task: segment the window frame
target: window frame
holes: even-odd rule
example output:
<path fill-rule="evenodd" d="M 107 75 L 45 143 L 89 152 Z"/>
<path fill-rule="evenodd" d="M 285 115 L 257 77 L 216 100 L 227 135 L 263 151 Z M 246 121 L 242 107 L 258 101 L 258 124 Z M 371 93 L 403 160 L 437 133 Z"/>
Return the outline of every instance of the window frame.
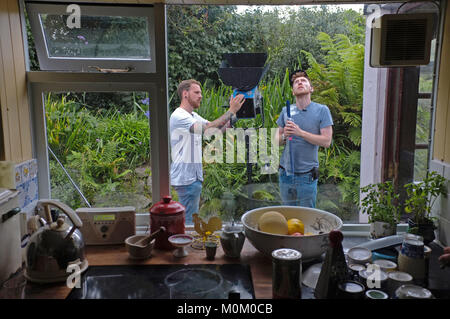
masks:
<path fill-rule="evenodd" d="M 167 60 L 166 9 L 163 4 L 154 4 L 155 20 L 155 60 L 159 62 L 155 67 L 155 73 L 121 73 L 113 74 L 107 73 L 75 72 L 37 71 L 27 71 L 26 76 L 29 92 L 29 99 L 31 122 L 33 157 L 37 159 L 39 176 L 38 181 L 39 199 L 49 198 L 50 194 L 50 187 L 47 144 L 45 124 L 44 99 L 43 92 L 48 91 L 102 91 L 106 92 L 119 91 L 146 91 L 153 94 L 154 98 L 150 100 L 150 136 L 152 179 L 152 204 L 156 203 L 164 196 L 170 195 L 169 174 L 170 165 L 169 139 L 168 73 Z M 26 33 L 23 33 L 24 43 L 27 43 Z"/>
<path fill-rule="evenodd" d="M 66 9 L 70 3 L 64 4 L 49 4 L 42 3 L 26 2 L 25 4 L 29 19 L 40 67 L 42 71 L 67 71 L 90 72 L 99 72 L 89 66 L 96 66 L 100 68 L 113 69 L 124 69 L 131 68 L 131 72 L 137 72 L 156 73 L 156 67 L 155 24 L 155 12 L 153 5 L 128 6 L 124 5 L 115 6 L 96 4 L 79 4 L 82 14 L 90 15 L 107 16 L 147 17 L 150 51 L 150 60 L 142 59 L 120 58 L 93 58 L 71 57 L 49 57 L 43 27 L 40 21 L 39 14 L 67 14 Z"/>

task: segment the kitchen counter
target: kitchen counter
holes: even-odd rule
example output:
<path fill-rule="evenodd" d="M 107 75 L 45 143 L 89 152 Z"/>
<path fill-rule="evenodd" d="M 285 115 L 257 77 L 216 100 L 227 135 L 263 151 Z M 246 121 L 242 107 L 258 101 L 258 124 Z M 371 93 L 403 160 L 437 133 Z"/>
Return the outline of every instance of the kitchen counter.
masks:
<path fill-rule="evenodd" d="M 90 266 L 121 265 L 149 265 L 172 264 L 232 264 L 241 263 L 250 265 L 255 295 L 256 299 L 268 299 L 272 298 L 272 260 L 258 251 L 246 240 L 239 260 L 225 257 L 220 245 L 217 249 L 216 258 L 212 261 L 207 260 L 205 251 L 188 247 L 189 255 L 183 258 L 177 258 L 173 256 L 173 251 L 153 250 L 153 257 L 142 261 L 129 259 L 128 254 L 124 245 L 104 246 L 86 246 L 86 256 Z M 429 288 L 437 298 L 450 298 L 450 268 L 440 269 L 437 259 L 442 252 L 442 248 L 435 243 L 431 243 L 432 253 L 430 260 Z M 67 297 L 71 290 L 65 283 L 43 284 L 28 283 L 26 290 L 26 298 L 35 299 L 63 299 Z M 346 236 L 343 243 L 344 251 L 359 243 L 367 240 L 367 238 Z M 303 286 L 303 298 L 312 298 L 312 289 Z M 303 270 L 304 272 L 307 268 L 314 263 L 303 264 Z"/>
<path fill-rule="evenodd" d="M 173 256 L 173 251 L 153 250 L 151 258 L 142 261 L 129 259 L 128 254 L 124 245 L 102 246 L 87 246 L 85 251 L 89 266 L 120 265 L 148 265 L 171 264 L 232 264 L 241 263 L 250 265 L 255 295 L 256 299 L 263 299 L 272 298 L 272 270 L 271 259 L 256 250 L 246 239 L 241 255 L 239 259 L 228 258 L 224 256 L 223 250 L 218 246 L 215 260 L 211 261 L 207 260 L 205 251 L 187 247 L 189 255 L 180 259 Z M 67 297 L 71 290 L 65 283 L 43 284 L 28 283 L 26 290 L 26 298 L 37 299 L 63 299 Z"/>

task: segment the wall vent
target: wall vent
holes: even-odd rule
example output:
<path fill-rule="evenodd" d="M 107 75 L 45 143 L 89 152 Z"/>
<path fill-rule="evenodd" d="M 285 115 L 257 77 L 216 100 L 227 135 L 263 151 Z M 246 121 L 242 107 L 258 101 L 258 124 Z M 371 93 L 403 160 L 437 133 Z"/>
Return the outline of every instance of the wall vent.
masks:
<path fill-rule="evenodd" d="M 372 24 L 371 51 L 370 65 L 373 67 L 400 67 L 424 65 L 429 64 L 430 58 L 433 22 L 433 14 L 429 13 L 420 13 L 416 14 L 386 14 L 373 20 Z"/>

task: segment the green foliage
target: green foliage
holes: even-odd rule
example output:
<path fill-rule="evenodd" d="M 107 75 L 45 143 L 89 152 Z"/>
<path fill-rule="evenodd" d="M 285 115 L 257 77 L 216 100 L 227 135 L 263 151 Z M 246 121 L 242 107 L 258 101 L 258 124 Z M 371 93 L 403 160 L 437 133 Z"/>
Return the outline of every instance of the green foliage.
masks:
<path fill-rule="evenodd" d="M 167 6 L 168 46 L 169 94 L 173 94 L 176 90 L 178 83 L 186 79 L 195 78 L 201 82 L 210 81 L 214 84 L 219 84 L 217 70 L 221 62 L 223 53 L 234 52 L 244 52 L 244 47 L 236 34 L 238 27 L 235 21 L 235 15 L 233 15 L 234 7 L 226 6 L 184 6 L 176 5 L 174 6 Z M 174 104 L 178 103 L 178 97 L 174 96 Z"/>
<path fill-rule="evenodd" d="M 302 51 L 309 66 L 307 71 L 315 90 L 311 99 L 328 106 L 333 117 L 333 141 L 331 147 L 319 150 L 320 174 L 319 182 L 322 184 L 333 183 L 338 185 L 342 201 L 338 206 L 347 206 L 351 203 L 350 207 L 359 203 L 359 181 L 362 110 L 363 77 L 364 65 L 364 46 L 358 43 L 353 43 L 348 36 L 339 34 L 334 37 L 324 33 L 319 33 L 317 37 L 321 45 L 321 50 L 326 53 L 325 64 L 320 64 L 310 52 Z M 342 210 L 337 214 L 342 215 L 346 212 Z"/>
<path fill-rule="evenodd" d="M 45 107 L 46 115 L 47 137 L 48 143 L 51 148 L 60 159 L 60 160 L 64 162 L 71 149 L 72 150 L 80 149 L 88 142 L 90 131 L 87 127 L 90 121 L 90 117 L 84 109 L 80 109 L 79 105 L 72 101 L 67 101 L 65 96 L 63 96 L 59 99 L 52 98 L 51 94 L 48 94 Z"/>
<path fill-rule="evenodd" d="M 398 204 L 399 196 L 395 191 L 391 180 L 383 183 L 371 184 L 361 188 L 361 192 L 366 195 L 361 202 L 361 211 L 369 215 L 369 223 L 378 222 L 384 222 L 389 223 L 392 225 L 396 225 L 399 221 L 401 216 Z"/>
<path fill-rule="evenodd" d="M 325 6 L 315 9 L 299 7 L 282 10 L 275 7 L 270 11 L 264 11 L 259 8 L 237 15 L 234 6 L 192 6 L 168 5 L 167 9 L 168 31 L 168 45 L 169 95 L 173 95 L 179 82 L 185 79 L 194 78 L 213 87 L 221 84 L 216 70 L 220 65 L 223 53 L 256 52 L 268 52 L 268 58 L 267 62 L 270 66 L 267 77 L 283 77 L 286 69 L 292 70 L 298 63 L 298 57 L 302 57 L 302 50 L 308 51 L 321 63 L 325 62 L 328 53 L 321 50 L 321 44 L 316 37 L 319 32 L 324 32 L 332 37 L 338 34 L 342 34 L 349 38 L 351 42 L 363 45 L 365 21 L 364 16 L 352 10 L 331 10 Z M 178 104 L 178 97 L 174 97 L 173 103 Z M 307 62 L 300 65 L 307 69 Z"/>
<path fill-rule="evenodd" d="M 92 204 L 113 192 L 128 192 L 141 186 L 136 184 L 136 176 L 134 169 L 149 162 L 150 144 L 150 135 L 148 119 L 143 112 L 147 107 L 134 100 L 131 104 L 136 106 L 134 111 L 125 114 L 114 108 L 107 111 L 93 108 L 90 110 L 75 100 L 66 100 L 72 94 L 63 95 L 57 94 L 49 94 L 46 101 L 46 118 L 48 142 L 50 146 L 88 200 Z M 59 166 L 51 159 L 50 168 L 52 191 L 54 197 L 62 199 L 72 207 L 78 207 L 83 204 Z M 149 196 L 151 191 L 147 189 L 145 193 Z"/>
<path fill-rule="evenodd" d="M 320 174 L 320 185 L 330 184 L 337 185 L 337 190 L 342 195 L 332 203 L 319 202 L 318 206 L 334 207 L 331 211 L 341 216 L 346 216 L 357 207 L 359 200 L 359 180 L 362 113 L 362 101 L 363 65 L 364 48 L 357 44 L 352 44 L 349 38 L 339 34 L 333 39 L 322 33 L 318 37 L 323 45 L 322 50 L 330 54 L 326 58 L 326 64 L 319 64 L 310 52 L 303 52 L 306 57 L 310 67 L 307 71 L 315 88 L 312 99 L 329 106 L 334 122 L 334 139 L 331 147 L 319 150 Z M 204 182 L 202 198 L 206 203 L 210 200 L 221 197 L 224 192 L 229 191 L 236 193 L 236 186 L 246 184 L 246 165 L 213 163 L 204 165 Z M 264 103 L 264 127 L 269 128 L 277 127 L 276 121 L 287 99 L 293 101 L 292 90 L 289 81 L 289 70 L 286 69 L 282 77 L 276 77 L 263 80 L 259 86 Z M 213 120 L 226 111 L 222 106 L 227 104 L 227 100 L 231 94 L 231 90 L 223 85 L 215 88 L 209 88 L 205 82 L 202 87 L 204 99 L 197 113 L 209 120 Z M 255 119 L 240 120 L 236 123 L 235 127 L 262 127 L 262 119 L 259 114 Z M 262 175 L 258 166 L 252 172 L 252 182 L 270 182 L 278 178 Z M 232 165 L 239 167 L 236 173 Z"/>
<path fill-rule="evenodd" d="M 447 193 L 446 184 L 446 179 L 434 171 L 429 173 L 423 181 L 419 182 L 415 182 L 404 185 L 406 189 L 407 197 L 405 201 L 405 212 L 413 215 L 413 221 L 416 223 L 422 223 L 431 218 L 431 210 L 436 199 L 441 195 L 445 197 Z"/>

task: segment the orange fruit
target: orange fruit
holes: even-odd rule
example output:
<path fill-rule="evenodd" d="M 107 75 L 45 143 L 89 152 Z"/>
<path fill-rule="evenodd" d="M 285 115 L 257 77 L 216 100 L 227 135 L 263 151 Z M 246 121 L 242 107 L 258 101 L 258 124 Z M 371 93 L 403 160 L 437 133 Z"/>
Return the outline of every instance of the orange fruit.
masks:
<path fill-rule="evenodd" d="M 292 218 L 287 221 L 288 227 L 288 234 L 291 235 L 295 233 L 305 234 L 304 233 L 304 225 L 302 221 L 296 218 Z"/>

